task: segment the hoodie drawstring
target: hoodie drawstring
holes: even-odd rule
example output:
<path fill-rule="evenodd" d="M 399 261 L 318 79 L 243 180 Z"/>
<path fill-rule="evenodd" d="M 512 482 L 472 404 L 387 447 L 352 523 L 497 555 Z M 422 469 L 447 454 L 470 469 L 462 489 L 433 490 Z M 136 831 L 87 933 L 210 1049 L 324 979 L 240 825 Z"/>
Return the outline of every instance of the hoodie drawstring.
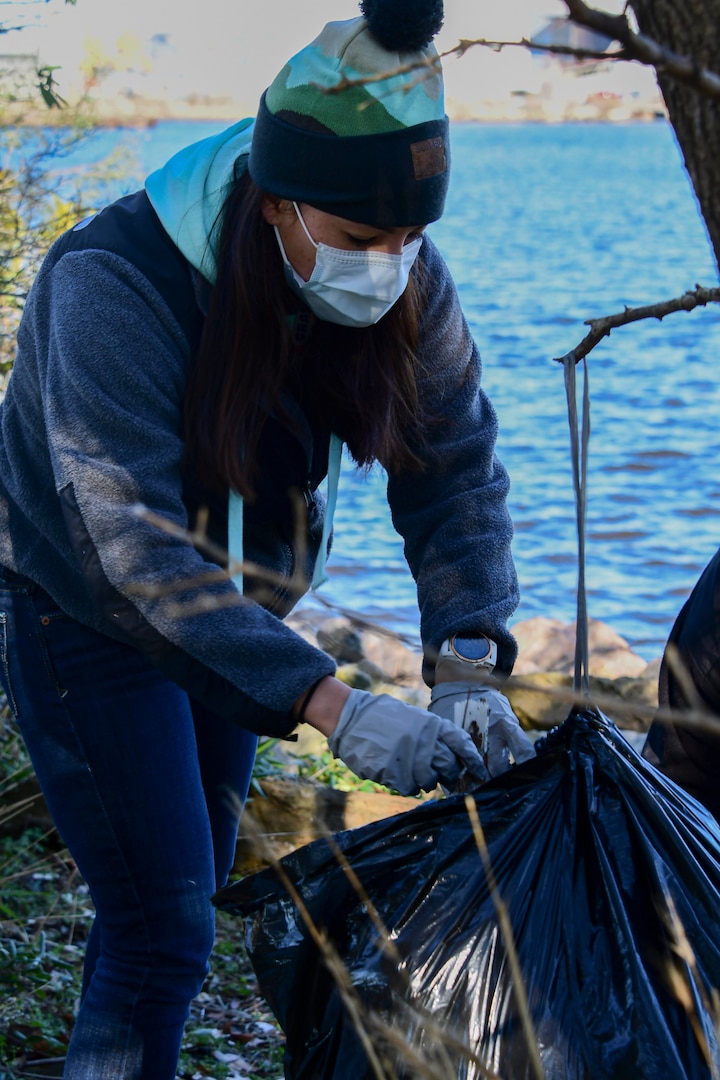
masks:
<path fill-rule="evenodd" d="M 338 491 L 342 457 L 342 440 L 333 433 L 330 438 L 328 457 L 327 492 L 326 510 L 320 547 L 316 559 L 310 588 L 315 590 L 327 580 L 326 568 L 329 539 L 332 531 Z M 243 497 L 231 490 L 229 494 L 228 509 L 228 546 L 231 565 L 241 564 L 243 559 Z M 243 588 L 243 575 L 240 571 L 231 575 L 231 580 L 242 594 Z"/>

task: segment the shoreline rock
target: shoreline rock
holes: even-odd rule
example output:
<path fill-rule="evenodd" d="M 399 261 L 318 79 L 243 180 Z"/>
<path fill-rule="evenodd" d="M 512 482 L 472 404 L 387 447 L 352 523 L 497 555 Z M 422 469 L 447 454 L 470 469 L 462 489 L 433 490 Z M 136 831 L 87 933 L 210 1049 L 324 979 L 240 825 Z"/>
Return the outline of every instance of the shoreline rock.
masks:
<path fill-rule="evenodd" d="M 514 670 L 514 675 L 524 675 L 542 672 L 554 672 L 573 673 L 575 660 L 576 622 L 563 623 L 559 620 L 542 616 L 537 616 L 513 625 L 512 631 L 518 643 L 519 655 Z M 647 661 L 632 651 L 627 641 L 604 622 L 590 618 L 588 626 L 588 642 L 590 673 L 599 677 L 613 679 L 623 676 L 642 677 L 649 666 Z"/>
<path fill-rule="evenodd" d="M 346 616 L 332 616 L 309 612 L 289 616 L 288 623 L 307 640 L 330 654 L 338 664 L 338 677 L 354 688 L 390 693 L 421 707 L 428 706 L 430 692 L 421 677 L 421 654 L 396 637 L 372 630 Z M 545 730 L 565 719 L 572 700 L 572 676 L 574 671 L 576 624 L 539 616 L 515 624 L 512 629 L 519 646 L 518 662 L 504 689 L 525 728 Z M 609 712 L 615 707 L 617 715 L 609 716 L 619 727 L 634 731 L 646 730 L 657 705 L 657 685 L 660 657 L 649 663 L 630 649 L 629 643 L 603 621 L 591 619 L 589 623 L 589 668 L 591 693 L 597 696 L 599 706 Z"/>
<path fill-rule="evenodd" d="M 260 791 L 251 792 L 240 825 L 234 868 L 235 873 L 250 874 L 306 844 L 340 831 L 359 827 L 415 808 L 432 797 L 412 798 L 383 792 L 341 791 L 318 782 L 287 775 L 276 775 L 259 780 Z"/>

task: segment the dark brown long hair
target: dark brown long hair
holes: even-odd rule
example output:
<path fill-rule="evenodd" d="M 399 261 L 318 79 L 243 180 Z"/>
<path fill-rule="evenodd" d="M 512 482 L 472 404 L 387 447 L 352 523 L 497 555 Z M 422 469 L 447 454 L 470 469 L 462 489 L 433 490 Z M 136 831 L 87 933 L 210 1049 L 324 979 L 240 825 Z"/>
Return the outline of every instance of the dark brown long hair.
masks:
<path fill-rule="evenodd" d="M 292 419 L 284 413 L 280 393 L 288 389 L 301 403 L 310 421 L 342 437 L 357 463 L 366 466 L 377 460 L 388 469 L 418 469 L 424 440 L 417 384 L 417 345 L 422 286 L 415 270 L 403 295 L 379 323 L 365 329 L 351 329 L 315 319 L 287 285 L 275 237 L 262 214 L 263 193 L 246 174 L 235 183 L 224 205 L 218 245 L 216 282 L 212 291 L 199 349 L 190 366 L 185 403 L 185 430 L 188 458 L 195 476 L 212 489 L 231 489 L 252 498 L 259 436 L 271 411 L 292 428 Z M 297 333 L 300 326 L 307 328 L 304 336 Z"/>

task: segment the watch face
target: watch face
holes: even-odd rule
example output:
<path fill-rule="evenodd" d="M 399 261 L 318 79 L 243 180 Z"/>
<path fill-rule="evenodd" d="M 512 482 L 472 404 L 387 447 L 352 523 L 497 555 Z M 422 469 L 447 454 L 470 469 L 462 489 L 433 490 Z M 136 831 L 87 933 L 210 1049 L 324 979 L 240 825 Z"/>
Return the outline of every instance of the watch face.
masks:
<path fill-rule="evenodd" d="M 465 637 L 456 635 L 452 640 L 452 646 L 455 652 L 463 659 L 473 662 L 478 662 L 483 660 L 489 656 L 491 649 L 490 643 L 486 637 Z"/>

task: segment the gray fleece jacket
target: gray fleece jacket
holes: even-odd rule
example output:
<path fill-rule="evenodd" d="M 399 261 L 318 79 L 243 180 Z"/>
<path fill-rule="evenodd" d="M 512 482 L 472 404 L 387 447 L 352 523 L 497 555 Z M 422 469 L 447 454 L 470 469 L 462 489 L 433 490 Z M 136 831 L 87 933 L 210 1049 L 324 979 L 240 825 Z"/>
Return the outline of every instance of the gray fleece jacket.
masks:
<path fill-rule="evenodd" d="M 196 698 L 254 731 L 283 736 L 293 729 L 290 707 L 303 691 L 336 668 L 332 659 L 296 634 L 270 609 L 247 597 L 182 534 L 174 535 L 136 512 L 139 504 L 184 530 L 192 514 L 183 468 L 182 401 L 193 336 L 186 325 L 188 289 L 177 283 L 201 276 L 191 254 L 169 226 L 161 172 L 147 185 L 155 210 L 148 203 L 136 247 L 125 238 L 113 251 L 111 223 L 125 210 L 113 206 L 78 232 L 59 239 L 48 255 L 30 293 L 19 332 L 16 362 L 0 412 L 0 563 L 39 584 L 72 618 L 134 646 Z M 506 506 L 508 478 L 495 456 L 496 417 L 480 386 L 480 362 L 445 264 L 427 237 L 419 254 L 431 286 L 421 332 L 421 396 L 429 411 L 445 418 L 430 430 L 431 463 L 422 474 L 389 475 L 388 498 L 395 527 L 404 538 L 407 561 L 417 584 L 423 643 L 431 654 L 450 633 L 482 631 L 499 642 L 500 670 L 510 672 L 516 647 L 506 625 L 519 600 L 510 547 L 512 530 Z M 250 540 L 253 553 L 283 573 L 291 568 L 276 552 L 271 509 Z M 175 208 L 182 204 L 181 169 L 170 163 L 167 181 Z M 318 500 L 309 524 L 314 545 L 322 528 L 322 500 Z M 225 141 L 221 151 L 232 164 L 234 147 Z M 270 490 L 277 482 L 270 470 L 265 481 Z"/>

